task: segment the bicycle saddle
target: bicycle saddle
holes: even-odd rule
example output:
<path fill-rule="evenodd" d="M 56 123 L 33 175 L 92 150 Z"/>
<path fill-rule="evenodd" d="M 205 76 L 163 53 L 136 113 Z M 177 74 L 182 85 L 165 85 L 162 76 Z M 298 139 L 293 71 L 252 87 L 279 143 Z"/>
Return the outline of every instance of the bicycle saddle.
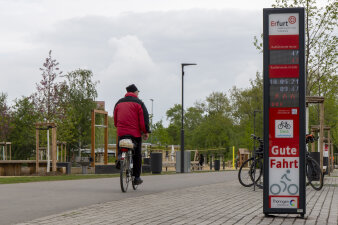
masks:
<path fill-rule="evenodd" d="M 124 148 L 128 148 L 132 149 L 134 148 L 134 144 L 131 139 L 123 139 L 119 141 L 119 147 L 122 148 L 120 147 Z"/>

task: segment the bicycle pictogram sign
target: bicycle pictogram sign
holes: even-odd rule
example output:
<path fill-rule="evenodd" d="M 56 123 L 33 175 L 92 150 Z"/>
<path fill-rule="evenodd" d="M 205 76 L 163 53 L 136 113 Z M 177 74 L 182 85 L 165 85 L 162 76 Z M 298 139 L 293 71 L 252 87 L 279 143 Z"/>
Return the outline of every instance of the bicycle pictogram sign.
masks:
<path fill-rule="evenodd" d="M 291 182 L 291 179 L 288 178 L 288 174 L 290 174 L 290 170 L 288 169 L 285 174 L 281 177 L 280 184 L 276 184 L 276 183 L 271 185 L 270 187 L 270 191 L 273 195 L 277 195 L 281 193 L 286 191 L 291 195 L 295 195 L 298 193 L 298 189 L 299 189 L 297 185 L 293 183 L 288 185 L 286 181 Z M 282 186 L 283 183 L 284 187 Z M 283 191 L 282 188 L 283 187 Z"/>
<path fill-rule="evenodd" d="M 278 129 L 284 129 L 282 128 L 290 129 L 291 127 L 290 123 L 289 125 L 287 121 L 281 121 L 280 125 L 279 123 L 278 125 Z"/>

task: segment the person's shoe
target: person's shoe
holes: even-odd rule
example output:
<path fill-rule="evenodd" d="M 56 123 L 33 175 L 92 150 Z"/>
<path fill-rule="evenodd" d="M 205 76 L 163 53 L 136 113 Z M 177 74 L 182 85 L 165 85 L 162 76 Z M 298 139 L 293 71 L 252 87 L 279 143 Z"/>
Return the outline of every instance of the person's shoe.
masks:
<path fill-rule="evenodd" d="M 116 169 L 118 169 L 119 170 L 121 166 L 120 160 L 119 159 L 116 163 Z"/>
<path fill-rule="evenodd" d="M 135 177 L 134 180 L 134 185 L 139 185 L 143 183 L 143 180 L 139 177 Z"/>

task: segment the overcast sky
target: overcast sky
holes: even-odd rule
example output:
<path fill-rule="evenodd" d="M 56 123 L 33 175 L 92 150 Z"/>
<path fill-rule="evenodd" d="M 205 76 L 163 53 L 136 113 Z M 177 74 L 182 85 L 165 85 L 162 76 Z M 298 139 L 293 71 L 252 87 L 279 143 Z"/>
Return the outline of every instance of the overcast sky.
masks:
<path fill-rule="evenodd" d="M 175 104 L 181 104 L 181 63 L 197 63 L 197 66 L 185 67 L 185 106 L 192 106 L 194 102 L 205 99 L 208 95 L 215 91 L 227 92 L 232 86 L 249 87 L 249 79 L 254 79 L 256 71 L 262 71 L 262 55 L 253 47 L 253 37 L 262 33 L 262 12 L 264 7 L 270 7 L 273 1 L 265 0 L 254 1 L 249 0 L 228 1 L 224 0 L 82 0 L 0 0 L 0 91 L 8 94 L 9 105 L 16 98 L 29 95 L 37 89 L 35 85 L 43 78 L 39 70 L 50 49 L 53 51 L 52 55 L 60 64 L 61 70 L 65 73 L 79 68 L 92 70 L 95 80 L 99 80 L 97 100 L 106 101 L 106 110 L 112 115 L 114 103 L 125 94 L 125 87 L 134 82 L 141 92 L 139 97 L 143 100 L 151 114 L 151 103 L 150 99 L 154 99 L 154 121 L 166 120 L 165 111 Z"/>

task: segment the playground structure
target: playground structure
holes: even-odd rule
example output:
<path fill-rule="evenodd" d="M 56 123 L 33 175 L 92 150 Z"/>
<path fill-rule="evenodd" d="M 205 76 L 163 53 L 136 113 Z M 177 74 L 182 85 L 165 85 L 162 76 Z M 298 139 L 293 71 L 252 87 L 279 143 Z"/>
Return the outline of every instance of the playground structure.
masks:
<path fill-rule="evenodd" d="M 238 151 L 238 167 L 240 167 L 243 163 L 244 162 L 249 159 L 250 155 L 250 151 L 247 149 L 243 148 L 239 148 Z"/>
<path fill-rule="evenodd" d="M 98 127 L 104 128 L 104 165 L 107 165 L 108 163 L 108 113 L 107 111 L 94 109 L 92 112 L 91 125 L 91 158 L 92 158 L 91 162 L 91 166 L 95 168 L 95 128 Z M 104 123 L 103 125 L 99 125 L 95 123 L 95 118 L 96 114 L 99 114 L 104 115 Z"/>
<path fill-rule="evenodd" d="M 1 156 L 2 160 L 8 160 L 8 154 L 9 156 L 9 160 L 11 160 L 11 142 L 0 142 L 0 148 L 2 149 L 2 153 Z M 9 149 L 9 154 L 8 152 Z"/>
<path fill-rule="evenodd" d="M 319 126 L 315 126 L 318 127 L 319 137 L 319 147 L 318 151 L 320 152 L 320 167 L 323 173 L 323 153 L 324 133 L 324 102 L 325 98 L 321 96 L 306 96 L 306 132 L 308 135 L 309 131 L 309 109 L 308 105 L 311 104 L 319 104 L 320 111 L 319 114 Z M 313 152 L 315 148 L 313 147 L 315 146 L 313 142 L 312 146 L 312 150 Z"/>
<path fill-rule="evenodd" d="M 319 138 L 322 138 L 323 142 L 321 147 L 319 141 L 319 148 L 320 150 L 320 146 L 323 150 L 323 157 L 321 157 L 321 163 L 323 163 L 323 158 L 326 157 L 328 158 L 328 162 L 325 173 L 327 171 L 329 175 L 333 171 L 334 167 L 334 161 L 333 148 L 333 144 L 331 140 L 331 137 L 330 132 L 331 128 L 327 126 L 324 126 L 323 131 L 324 129 L 323 135 Z M 311 126 L 311 133 L 314 135 L 320 135 L 320 127 L 318 126 Z M 312 152 L 315 152 L 316 147 L 314 141 L 311 145 Z M 327 147 L 327 151 L 325 151 L 325 144 Z M 325 131 L 327 131 L 326 135 L 325 136 Z"/>
<path fill-rule="evenodd" d="M 67 160 L 67 144 L 66 142 L 58 141 L 57 142 L 57 161 L 61 161 L 66 162 Z"/>

